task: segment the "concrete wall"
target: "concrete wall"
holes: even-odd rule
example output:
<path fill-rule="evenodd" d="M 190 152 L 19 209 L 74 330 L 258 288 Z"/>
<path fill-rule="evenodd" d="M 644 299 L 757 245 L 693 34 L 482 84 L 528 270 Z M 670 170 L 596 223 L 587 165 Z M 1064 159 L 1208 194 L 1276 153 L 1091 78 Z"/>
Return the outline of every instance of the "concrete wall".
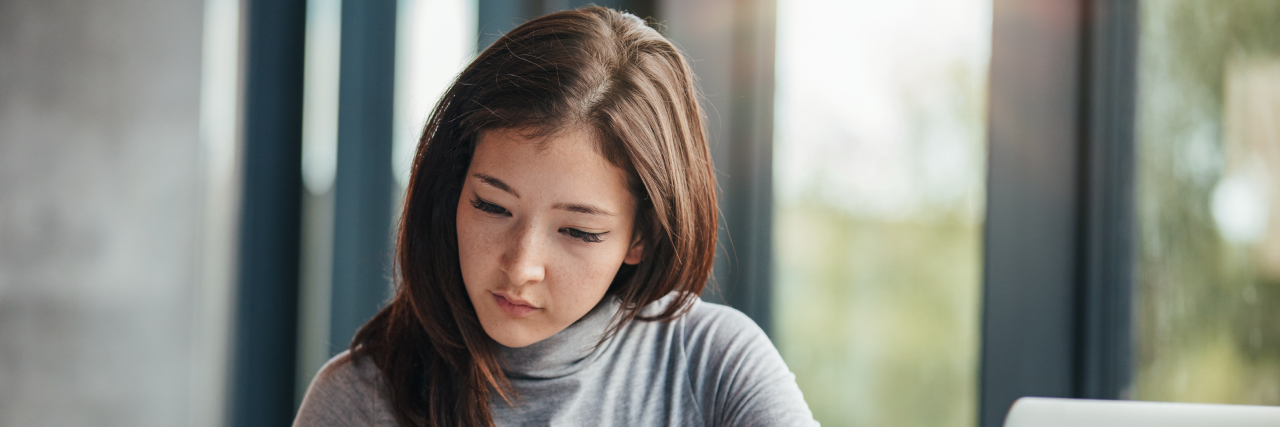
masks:
<path fill-rule="evenodd" d="M 217 415 L 198 403 L 211 393 L 208 384 L 197 381 L 206 359 L 194 353 L 220 350 L 200 345 L 202 261 L 206 192 L 200 141 L 203 0 L 0 0 L 0 426 L 171 426 L 192 424 L 195 414 Z"/>

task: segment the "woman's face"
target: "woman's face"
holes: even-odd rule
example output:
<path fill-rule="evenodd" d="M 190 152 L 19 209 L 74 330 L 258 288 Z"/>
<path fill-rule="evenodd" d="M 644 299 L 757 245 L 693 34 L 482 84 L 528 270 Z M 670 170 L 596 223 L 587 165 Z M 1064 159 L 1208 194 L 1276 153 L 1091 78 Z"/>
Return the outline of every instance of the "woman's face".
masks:
<path fill-rule="evenodd" d="M 635 201 L 627 186 L 626 173 L 599 154 L 591 133 L 581 130 L 567 131 L 536 142 L 521 137 L 517 131 L 501 130 L 481 133 L 457 205 L 457 230 L 461 269 L 466 288 L 485 332 L 497 342 L 508 347 L 523 347 L 542 340 L 566 328 L 589 312 L 603 297 L 621 265 L 639 263 L 643 246 L 633 235 Z"/>

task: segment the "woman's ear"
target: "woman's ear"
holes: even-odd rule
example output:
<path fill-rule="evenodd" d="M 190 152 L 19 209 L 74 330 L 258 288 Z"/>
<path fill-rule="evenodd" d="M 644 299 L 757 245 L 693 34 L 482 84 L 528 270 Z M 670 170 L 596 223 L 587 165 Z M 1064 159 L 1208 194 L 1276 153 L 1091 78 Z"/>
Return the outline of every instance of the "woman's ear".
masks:
<path fill-rule="evenodd" d="M 630 265 L 636 265 L 642 260 L 644 245 L 640 235 L 640 233 L 634 233 L 633 240 L 624 259 L 623 263 Z"/>

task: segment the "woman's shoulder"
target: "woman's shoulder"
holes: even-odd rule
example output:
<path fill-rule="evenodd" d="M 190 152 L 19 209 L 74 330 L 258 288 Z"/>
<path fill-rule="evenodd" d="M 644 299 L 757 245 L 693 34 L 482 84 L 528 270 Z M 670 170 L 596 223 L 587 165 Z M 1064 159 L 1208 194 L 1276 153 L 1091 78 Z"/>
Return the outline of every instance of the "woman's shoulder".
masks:
<path fill-rule="evenodd" d="M 383 396 L 381 374 L 373 363 L 365 358 L 352 356 L 348 350 L 331 358 L 317 373 L 310 384 L 294 422 L 294 426 L 343 426 L 394 425 L 394 420 Z"/>
<path fill-rule="evenodd" d="M 670 328 L 682 337 L 678 341 L 687 364 L 690 384 L 701 408 L 709 410 L 707 425 L 816 425 L 792 374 L 774 345 L 759 325 L 741 311 L 728 306 L 698 300 L 694 301 L 688 312 L 670 322 Z M 663 300 L 675 299 L 670 295 Z"/>
<path fill-rule="evenodd" d="M 641 322 L 636 326 L 656 332 L 660 336 L 667 336 L 671 339 L 656 339 L 655 344 L 666 348 L 658 351 L 673 351 L 684 356 L 691 371 L 719 371 L 752 368 L 757 363 L 763 361 L 781 361 L 778 351 L 769 338 L 755 321 L 735 308 L 694 298 L 684 313 L 667 321 Z M 672 293 L 647 306 L 642 310 L 641 315 L 652 316 L 660 314 L 671 304 L 680 303 L 679 295 Z"/>
<path fill-rule="evenodd" d="M 704 301 L 699 299 L 694 302 L 687 316 L 690 329 L 717 329 L 732 333 L 764 334 L 763 330 L 748 316 L 735 308 L 725 305 Z"/>
<path fill-rule="evenodd" d="M 686 345 L 726 343 L 741 340 L 764 341 L 769 347 L 773 347 L 762 329 L 749 317 L 735 308 L 694 298 L 689 308 L 684 314 L 669 321 L 668 327 L 675 329 L 684 336 Z M 672 293 L 645 307 L 641 315 L 652 316 L 660 313 L 671 304 L 679 303 L 679 294 Z"/>

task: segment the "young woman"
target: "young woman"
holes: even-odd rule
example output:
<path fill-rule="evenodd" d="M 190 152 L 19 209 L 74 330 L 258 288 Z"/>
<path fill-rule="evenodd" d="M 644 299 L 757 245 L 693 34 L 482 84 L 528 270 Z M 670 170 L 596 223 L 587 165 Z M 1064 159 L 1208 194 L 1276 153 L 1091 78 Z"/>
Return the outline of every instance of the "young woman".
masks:
<path fill-rule="evenodd" d="M 349 350 L 331 360 L 313 380 L 294 425 L 304 426 L 393 425 L 710 425 L 816 425 L 789 370 L 762 330 L 739 311 L 698 300 L 713 263 L 717 229 L 716 184 L 693 81 L 687 63 L 671 43 L 634 16 L 596 6 L 549 15 L 524 24 L 498 40 L 463 71 L 435 108 L 418 147 L 397 240 L 397 292 L 393 300 L 358 332 Z"/>

